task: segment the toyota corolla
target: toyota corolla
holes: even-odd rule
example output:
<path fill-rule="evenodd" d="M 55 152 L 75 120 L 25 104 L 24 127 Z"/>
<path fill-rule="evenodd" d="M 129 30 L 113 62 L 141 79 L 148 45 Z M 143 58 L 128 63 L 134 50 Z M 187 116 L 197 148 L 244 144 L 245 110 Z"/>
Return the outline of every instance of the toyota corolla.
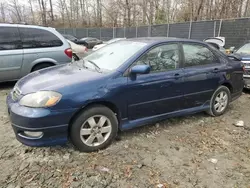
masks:
<path fill-rule="evenodd" d="M 183 39 L 153 38 L 139 38 L 120 41 L 106 46 L 93 53 L 81 60 L 72 64 L 57 66 L 34 72 L 18 81 L 7 98 L 8 109 L 12 126 L 18 140 L 28 146 L 48 146 L 58 144 L 63 144 L 70 140 L 79 151 L 90 152 L 100 150 L 110 145 L 119 130 L 126 130 L 172 117 L 186 115 L 204 111 L 213 116 L 220 116 L 227 110 L 229 103 L 240 96 L 243 88 L 243 72 L 244 68 L 241 62 L 232 60 L 208 44 L 202 42 Z"/>

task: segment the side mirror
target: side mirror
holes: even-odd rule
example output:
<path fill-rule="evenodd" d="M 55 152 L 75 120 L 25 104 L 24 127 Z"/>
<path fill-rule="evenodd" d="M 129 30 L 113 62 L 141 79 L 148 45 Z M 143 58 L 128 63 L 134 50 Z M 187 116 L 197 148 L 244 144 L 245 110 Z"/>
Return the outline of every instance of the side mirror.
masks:
<path fill-rule="evenodd" d="M 150 66 L 148 65 L 136 65 L 130 69 L 130 73 L 133 74 L 148 74 L 150 71 Z"/>

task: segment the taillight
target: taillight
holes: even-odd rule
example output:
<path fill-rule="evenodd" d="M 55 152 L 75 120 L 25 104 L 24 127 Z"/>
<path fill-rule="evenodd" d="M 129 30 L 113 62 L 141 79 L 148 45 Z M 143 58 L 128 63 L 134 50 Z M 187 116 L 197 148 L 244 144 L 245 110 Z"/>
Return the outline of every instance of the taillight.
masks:
<path fill-rule="evenodd" d="M 243 72 L 246 72 L 246 69 L 244 65 L 242 66 Z"/>
<path fill-rule="evenodd" d="M 84 46 L 85 49 L 83 50 L 86 52 L 88 52 L 88 48 Z"/>
<path fill-rule="evenodd" d="M 64 51 L 66 55 L 70 58 L 72 58 L 73 52 L 72 54 L 72 50 L 73 49 L 69 48 Z"/>

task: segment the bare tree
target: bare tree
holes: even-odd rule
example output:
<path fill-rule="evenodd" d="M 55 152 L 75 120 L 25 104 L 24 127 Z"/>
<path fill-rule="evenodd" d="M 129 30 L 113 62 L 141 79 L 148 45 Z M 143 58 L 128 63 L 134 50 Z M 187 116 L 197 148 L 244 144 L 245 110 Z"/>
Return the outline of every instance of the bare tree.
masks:
<path fill-rule="evenodd" d="M 28 0 L 30 7 L 30 9 L 32 17 L 32 24 L 35 24 L 35 17 L 33 7 L 32 0 Z"/>
<path fill-rule="evenodd" d="M 6 16 L 5 12 L 6 6 L 5 8 L 5 3 L 0 3 L 0 9 L 1 17 L 0 21 L 2 22 L 6 22 Z"/>
<path fill-rule="evenodd" d="M 10 10 L 14 15 L 16 18 L 17 22 L 22 22 L 21 9 L 21 7 L 18 1 L 19 0 L 11 0 L 11 1 L 9 5 L 10 6 Z"/>
<path fill-rule="evenodd" d="M 50 5 L 51 19 L 53 21 L 54 21 L 54 17 L 53 8 L 52 0 L 49 0 Z"/>
<path fill-rule="evenodd" d="M 46 27 L 47 23 L 46 14 L 46 9 L 44 0 L 38 0 L 40 10 L 42 19 L 43 26 L 44 24 Z"/>

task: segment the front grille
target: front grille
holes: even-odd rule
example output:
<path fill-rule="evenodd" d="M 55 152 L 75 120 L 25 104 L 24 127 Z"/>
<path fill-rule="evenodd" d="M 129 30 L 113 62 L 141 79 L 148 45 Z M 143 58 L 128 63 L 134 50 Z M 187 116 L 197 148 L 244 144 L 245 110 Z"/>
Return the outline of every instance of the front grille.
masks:
<path fill-rule="evenodd" d="M 21 92 L 18 87 L 14 87 L 13 91 L 12 92 L 12 98 L 15 102 L 16 101 L 20 98 L 21 94 Z"/>

